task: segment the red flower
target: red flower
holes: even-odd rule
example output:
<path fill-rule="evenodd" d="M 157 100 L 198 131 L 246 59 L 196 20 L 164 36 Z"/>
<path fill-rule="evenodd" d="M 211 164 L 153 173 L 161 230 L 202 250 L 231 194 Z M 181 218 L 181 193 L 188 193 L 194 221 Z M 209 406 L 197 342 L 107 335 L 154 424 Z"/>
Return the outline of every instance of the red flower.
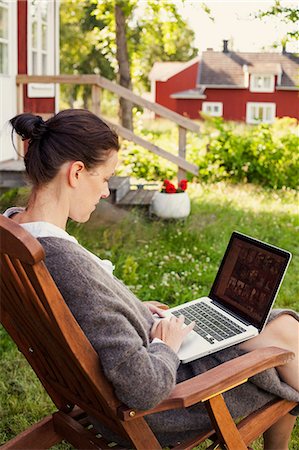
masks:
<path fill-rule="evenodd" d="M 183 179 L 183 181 L 182 179 L 178 185 L 179 188 L 183 191 L 185 191 L 187 188 L 187 183 L 188 183 L 186 179 Z"/>
<path fill-rule="evenodd" d="M 166 193 L 176 193 L 176 189 L 174 185 L 173 184 L 169 182 L 166 186 L 165 189 Z"/>
<path fill-rule="evenodd" d="M 178 188 L 175 187 L 168 179 L 164 180 L 163 185 L 161 191 L 163 193 L 169 193 L 167 194 L 173 193 L 177 193 L 184 192 L 187 188 L 187 183 L 188 183 L 186 179 L 182 180 L 178 183 Z"/>

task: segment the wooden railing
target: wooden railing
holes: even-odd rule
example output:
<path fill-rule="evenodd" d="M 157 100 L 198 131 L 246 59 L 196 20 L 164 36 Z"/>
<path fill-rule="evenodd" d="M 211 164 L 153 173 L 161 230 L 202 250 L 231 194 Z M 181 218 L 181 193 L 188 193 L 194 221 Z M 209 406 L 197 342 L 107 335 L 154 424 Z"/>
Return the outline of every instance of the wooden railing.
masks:
<path fill-rule="evenodd" d="M 178 166 L 178 180 L 185 178 L 187 171 L 197 176 L 198 172 L 198 168 L 195 164 L 189 163 L 186 159 L 186 138 L 187 130 L 198 133 L 200 132 L 199 126 L 189 119 L 163 106 L 145 99 L 131 91 L 99 75 L 55 75 L 53 76 L 19 75 L 16 77 L 17 91 L 17 107 L 18 113 L 23 113 L 23 85 L 30 83 L 43 83 L 74 84 L 78 85 L 87 84 L 92 86 L 92 111 L 99 116 L 115 130 L 123 138 L 133 142 L 162 157 L 170 161 Z M 178 125 L 178 156 L 174 155 L 169 152 L 137 135 L 132 131 L 106 119 L 101 115 L 100 108 L 100 103 L 101 89 L 106 89 L 126 99 L 139 106 L 146 108 L 162 117 L 164 117 Z"/>

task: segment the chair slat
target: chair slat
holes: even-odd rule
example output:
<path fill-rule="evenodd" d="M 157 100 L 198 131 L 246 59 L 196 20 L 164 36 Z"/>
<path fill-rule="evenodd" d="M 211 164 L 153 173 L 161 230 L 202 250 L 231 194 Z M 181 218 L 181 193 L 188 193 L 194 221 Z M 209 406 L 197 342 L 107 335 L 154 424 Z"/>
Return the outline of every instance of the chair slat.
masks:
<path fill-rule="evenodd" d="M 12 221 L 2 216 L 1 219 L 1 253 L 8 254 L 13 258 L 17 258 L 27 263 L 32 264 L 39 262 L 45 258 L 45 253 L 41 245 L 33 236 L 20 226 Z"/>
<path fill-rule="evenodd" d="M 11 275 L 4 267 L 5 283 L 9 290 L 7 294 L 10 300 L 7 306 L 15 320 L 16 328 L 22 331 L 22 339 L 28 338 L 24 345 L 28 353 L 29 347 L 31 352 L 37 354 L 37 363 L 40 367 L 40 374 L 46 379 L 48 374 L 55 379 L 59 378 L 59 373 L 51 369 L 51 359 L 48 352 L 44 350 L 41 340 L 37 340 L 37 335 L 44 335 L 45 339 L 50 333 L 50 324 L 47 315 L 43 314 L 43 310 L 36 307 L 39 301 L 33 290 L 20 262 L 15 260 L 13 265 L 9 259 L 6 264 L 11 264 L 10 267 L 14 274 L 14 280 Z M 61 375 L 59 382 L 66 384 Z M 23 299 L 22 309 L 20 307 Z M 32 353 L 31 359 L 35 357 Z M 55 344 L 58 344 L 57 339 Z"/>
<path fill-rule="evenodd" d="M 54 382 L 52 384 L 55 388 L 59 392 L 66 395 L 69 399 L 75 403 L 84 410 L 88 411 L 91 416 L 92 416 L 101 422 L 107 427 L 113 431 L 121 435 L 126 437 L 122 429 L 115 421 L 113 417 L 109 412 L 109 410 L 105 410 L 99 402 L 92 405 L 83 399 L 75 396 L 69 391 L 60 386 Z"/>
<path fill-rule="evenodd" d="M 64 435 L 67 440 L 76 448 L 83 448 L 87 450 L 112 450 L 103 440 L 84 428 L 80 423 L 76 421 L 71 417 L 67 415 L 60 412 L 56 412 L 53 416 L 54 427 L 57 433 Z"/>

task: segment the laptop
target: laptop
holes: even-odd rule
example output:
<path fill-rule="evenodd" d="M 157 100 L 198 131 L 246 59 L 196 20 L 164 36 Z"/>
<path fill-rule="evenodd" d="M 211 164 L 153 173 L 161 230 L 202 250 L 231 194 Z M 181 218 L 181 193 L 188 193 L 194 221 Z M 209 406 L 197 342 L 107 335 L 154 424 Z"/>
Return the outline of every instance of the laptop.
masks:
<path fill-rule="evenodd" d="M 186 325 L 195 320 L 196 324 L 194 329 L 185 338 L 178 353 L 181 362 L 186 363 L 249 339 L 259 334 L 264 327 L 278 292 L 291 258 L 291 253 L 237 232 L 233 232 L 208 297 L 203 297 L 165 311 L 166 318 L 174 315 L 178 317 L 183 313 Z"/>

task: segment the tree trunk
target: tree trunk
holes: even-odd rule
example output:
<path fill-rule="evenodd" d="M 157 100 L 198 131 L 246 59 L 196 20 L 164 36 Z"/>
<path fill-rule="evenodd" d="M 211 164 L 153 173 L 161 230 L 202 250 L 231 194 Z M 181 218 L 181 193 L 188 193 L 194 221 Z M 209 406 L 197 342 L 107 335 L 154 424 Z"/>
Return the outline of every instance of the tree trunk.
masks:
<path fill-rule="evenodd" d="M 117 59 L 119 68 L 119 81 L 120 85 L 124 87 L 132 90 L 132 86 L 130 72 L 130 67 L 129 62 L 127 45 L 126 38 L 126 19 L 123 11 L 120 5 L 119 6 L 116 1 L 115 8 L 116 36 L 117 55 Z M 120 105 L 120 109 L 119 113 L 122 126 L 123 126 L 133 131 L 132 104 L 132 103 L 127 100 L 121 97 L 119 101 Z"/>

